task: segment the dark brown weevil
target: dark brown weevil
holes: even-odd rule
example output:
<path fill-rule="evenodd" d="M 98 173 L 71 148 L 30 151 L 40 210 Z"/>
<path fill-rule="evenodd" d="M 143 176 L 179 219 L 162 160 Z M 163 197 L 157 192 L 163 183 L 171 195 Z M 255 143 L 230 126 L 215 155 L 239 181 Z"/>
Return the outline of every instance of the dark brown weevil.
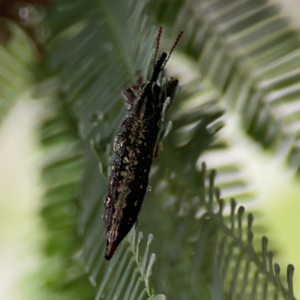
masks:
<path fill-rule="evenodd" d="M 122 89 L 122 96 L 127 105 L 128 113 L 127 117 L 122 121 L 120 133 L 116 137 L 114 145 L 115 157 L 113 161 L 109 178 L 107 193 L 104 198 L 105 211 L 103 216 L 106 239 L 105 259 L 110 260 L 119 244 L 132 228 L 137 219 L 138 214 L 141 208 L 148 185 L 149 175 L 153 157 L 156 157 L 158 153 L 158 137 L 162 116 L 163 108 L 167 98 L 172 96 L 178 85 L 178 80 L 173 78 L 164 83 L 158 84 L 159 77 L 183 33 L 182 30 L 178 35 L 176 40 L 168 55 L 164 51 L 156 61 L 162 29 L 161 26 L 158 33 L 154 58 L 154 67 L 150 79 L 140 85 L 136 95 L 131 87 Z"/>

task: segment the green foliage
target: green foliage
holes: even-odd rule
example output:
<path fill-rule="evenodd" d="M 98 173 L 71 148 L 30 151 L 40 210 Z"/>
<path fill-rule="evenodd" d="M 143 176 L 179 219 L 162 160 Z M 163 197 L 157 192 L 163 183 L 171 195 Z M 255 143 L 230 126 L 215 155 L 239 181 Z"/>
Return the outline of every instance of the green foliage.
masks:
<path fill-rule="evenodd" d="M 126 299 L 153 298 L 154 294 L 148 280 L 153 261 L 146 247 L 145 254 L 141 255 L 134 240 L 134 233 L 119 248 L 114 259 L 109 264 L 103 260 L 104 244 L 102 198 L 106 191 L 106 177 L 112 154 L 111 145 L 114 136 L 125 113 L 118 95 L 123 86 L 134 82 L 135 72 L 140 69 L 146 78 L 155 35 L 150 21 L 146 17 L 146 12 L 166 23 L 166 31 L 175 33 L 183 28 L 185 32 L 181 48 L 199 67 L 200 76 L 185 86 L 170 108 L 167 116 L 174 121 L 173 129 L 164 142 L 164 150 L 152 168 L 151 177 L 152 192 L 147 195 L 138 226 L 144 232 L 154 233 L 155 239 L 151 248 L 156 254 L 157 263 L 154 268 L 153 287 L 163 292 L 171 299 L 233 299 L 241 297 L 255 298 L 262 294 L 263 299 L 270 297 L 293 298 L 292 283 L 292 266 L 288 270 L 288 288 L 280 283 L 278 264 L 273 267 L 272 252 L 267 251 L 267 239 L 263 238 L 259 247 L 259 240 L 254 239 L 252 226 L 253 218 L 251 214 L 245 219 L 243 206 L 236 210 L 236 202 L 232 200 L 230 214 L 223 211 L 224 203 L 214 185 L 214 174 L 207 177 L 204 165 L 200 169 L 198 161 L 200 154 L 210 149 L 221 149 L 225 153 L 230 146 L 227 141 L 215 140 L 214 135 L 221 128 L 224 121 L 220 121 L 224 108 L 239 112 L 243 117 L 246 132 L 264 147 L 275 147 L 279 132 L 284 131 L 274 116 L 271 106 L 266 104 L 259 88 L 267 77 L 253 78 L 253 70 L 257 71 L 264 65 L 277 65 L 283 51 L 291 51 L 287 44 L 281 52 L 271 53 L 272 59 L 262 59 L 264 52 L 270 53 L 270 46 L 263 44 L 260 28 L 265 35 L 276 38 L 279 28 L 271 20 L 279 20 L 282 26 L 288 26 L 279 16 L 274 6 L 259 2 L 255 3 L 245 2 L 235 6 L 226 1 L 209 3 L 177 3 L 178 11 L 170 10 L 172 4 L 151 2 L 147 7 L 143 1 L 122 3 L 105 1 L 71 2 L 65 0 L 53 4 L 54 11 L 49 13 L 48 23 L 52 31 L 49 62 L 54 71 L 58 71 L 64 98 L 77 122 L 78 133 L 82 141 L 84 169 L 79 188 L 79 228 L 84 244 L 80 259 L 85 266 L 92 284 L 97 286 L 96 299 L 112 299 L 118 295 Z M 253 192 L 242 192 L 246 182 L 240 177 L 225 182 L 225 187 L 235 188 L 235 194 L 241 198 L 253 198 Z M 238 12 L 245 11 L 247 7 L 255 15 L 259 11 L 259 18 L 241 24 L 240 33 Z M 220 170 L 221 174 L 238 173 L 238 164 L 227 163 Z M 225 106 L 219 100 L 225 100 Z"/>
<path fill-rule="evenodd" d="M 236 203 L 255 200 L 255 194 L 241 173 L 242 167 L 234 160 L 227 160 L 231 145 L 221 130 L 234 115 L 238 115 L 241 121 L 240 126 L 255 142 L 274 154 L 284 148 L 289 166 L 297 171 L 299 163 L 298 138 L 298 79 L 300 39 L 274 5 L 265 1 L 176 1 L 161 1 L 55 0 L 49 10 L 45 24 L 52 33 L 48 45 L 47 69 L 42 65 L 38 71 L 48 74 L 46 79 L 54 78 L 57 95 L 50 98 L 56 108 L 40 130 L 46 159 L 43 169 L 45 188 L 42 213 L 47 229 L 44 251 L 51 263 L 45 279 L 49 299 L 156 299 L 293 299 L 293 265 L 288 265 L 286 277 L 281 277 L 279 265 L 273 262 L 273 252 L 268 250 L 268 239 L 255 237 L 264 230 L 255 227 L 252 213 L 246 214 L 244 207 Z M 164 25 L 164 39 L 171 43 L 181 29 L 185 32 L 178 48 L 193 65 L 196 74 L 192 80 L 184 85 L 168 111 L 167 118 L 173 120 L 173 129 L 163 141 L 163 148 L 152 167 L 150 181 L 152 189 L 146 196 L 137 226 L 122 243 L 110 263 L 104 260 L 103 199 L 107 184 L 107 175 L 112 158 L 112 142 L 125 115 L 125 108 L 120 98 L 121 87 L 135 83 L 138 69 L 145 79 L 149 73 L 156 29 L 155 20 Z M 218 151 L 226 158 L 216 167 L 218 175 L 201 161 L 201 155 Z M 143 240 L 140 230 L 148 237 L 147 242 Z M 181 68 L 174 67 L 176 73 L 181 75 Z"/>
<path fill-rule="evenodd" d="M 284 148 L 287 153 L 286 158 L 292 168 L 298 168 L 299 162 L 299 149 L 298 145 L 299 127 L 299 112 L 298 108 L 299 88 L 299 76 L 298 72 L 299 64 L 299 52 L 300 42 L 298 32 L 293 30 L 287 20 L 283 17 L 275 4 L 267 1 L 238 1 L 234 3 L 230 1 L 201 1 L 197 4 L 191 1 L 182 8 L 178 14 L 175 28 L 185 28 L 185 52 L 196 59 L 199 65 L 200 72 L 213 86 L 220 94 L 227 108 L 232 112 L 238 112 L 244 131 L 263 147 L 278 152 Z"/>
<path fill-rule="evenodd" d="M 10 25 L 14 38 L 4 43 L 0 43 L 0 118 L 1 122 L 14 104 L 25 92 L 29 90 L 28 86 L 31 84 L 31 80 L 33 76 L 32 67 L 33 59 L 32 48 L 25 35 L 19 28 L 10 24 Z"/>

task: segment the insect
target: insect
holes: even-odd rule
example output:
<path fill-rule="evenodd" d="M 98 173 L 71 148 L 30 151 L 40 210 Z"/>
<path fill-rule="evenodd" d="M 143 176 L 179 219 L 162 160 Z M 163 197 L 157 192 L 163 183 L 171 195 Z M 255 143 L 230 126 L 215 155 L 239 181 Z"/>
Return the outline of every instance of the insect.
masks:
<path fill-rule="evenodd" d="M 115 156 L 113 161 L 109 178 L 107 193 L 104 198 L 105 211 L 103 216 L 106 239 L 105 259 L 110 260 L 119 244 L 131 229 L 136 221 L 143 202 L 144 197 L 147 190 L 150 168 L 152 163 L 152 159 L 158 155 L 158 137 L 164 105 L 168 97 L 172 96 L 178 85 L 178 80 L 172 78 L 160 86 L 158 82 L 166 64 L 179 41 L 183 33 L 182 30 L 178 35 L 173 46 L 168 54 L 164 52 L 156 60 L 159 47 L 160 39 L 162 32 L 162 28 L 160 26 L 157 37 L 153 70 L 150 79 L 139 86 L 137 94 L 130 88 L 124 88 L 121 93 L 127 105 L 128 114 L 121 124 L 121 129 L 115 140 L 114 146 Z"/>

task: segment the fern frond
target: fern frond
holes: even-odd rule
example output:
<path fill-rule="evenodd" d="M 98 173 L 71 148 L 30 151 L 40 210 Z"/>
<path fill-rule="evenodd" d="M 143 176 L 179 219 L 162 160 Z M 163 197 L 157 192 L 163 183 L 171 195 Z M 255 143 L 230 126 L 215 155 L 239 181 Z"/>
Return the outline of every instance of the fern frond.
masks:
<path fill-rule="evenodd" d="M 157 287 L 162 286 L 168 287 L 167 280 L 173 282 L 166 291 L 170 298 L 183 299 L 193 299 L 198 297 L 205 299 L 255 299 L 259 298 L 264 299 L 276 298 L 281 299 L 294 299 L 292 278 L 294 270 L 292 264 L 287 267 L 288 286 L 282 283 L 279 265 L 273 262 L 273 252 L 268 250 L 268 239 L 264 236 L 260 241 L 258 238 L 254 239 L 253 228 L 253 217 L 252 213 L 245 217 L 245 208 L 241 206 L 237 208 L 236 200 L 231 200 L 229 213 L 226 213 L 224 200 L 220 196 L 220 191 L 214 186 L 214 179 L 216 175 L 213 171 L 207 181 L 206 168 L 204 164 L 197 178 L 198 182 L 198 198 L 194 198 L 192 202 L 176 203 L 176 199 L 170 205 L 173 211 L 171 220 L 172 228 L 168 234 L 164 233 L 168 238 L 168 244 L 164 246 L 163 251 L 155 250 L 159 254 L 158 263 L 159 273 L 163 275 L 159 278 L 160 282 L 155 282 Z M 182 199 L 186 192 L 179 188 L 172 197 Z M 157 230 L 152 222 L 152 231 Z M 164 227 L 169 226 L 165 219 Z M 157 239 L 162 235 L 156 233 Z M 155 218 L 159 220 L 157 211 Z M 176 268 L 172 265 L 176 261 Z M 168 274 L 172 274 L 171 280 Z M 164 216 L 168 217 L 165 211 Z"/>
<path fill-rule="evenodd" d="M 274 3 L 265 1 L 239 1 L 233 2 L 229 0 L 223 1 L 209 1 L 203 0 L 199 2 L 186 1 L 177 16 L 175 30 L 185 28 L 185 52 L 195 59 L 199 67 L 199 71 L 212 85 L 224 100 L 229 111 L 238 114 L 246 132 L 265 148 L 272 149 L 275 153 L 284 150 L 286 154 L 286 158 L 292 168 L 297 169 L 299 162 L 299 111 L 298 107 L 299 85 L 299 68 L 300 40 L 299 35 L 291 26 Z M 158 11 L 158 15 L 163 13 Z M 185 20 L 189 20 L 188 25 Z"/>
<path fill-rule="evenodd" d="M 46 153 L 46 160 L 44 163 L 42 175 L 46 190 L 43 200 L 43 207 L 41 213 L 43 217 L 47 232 L 44 244 L 44 252 L 49 259 L 45 280 L 47 289 L 46 294 L 49 299 L 70 299 L 91 299 L 95 293 L 93 288 L 88 281 L 83 266 L 79 263 L 78 254 L 82 246 L 82 239 L 77 235 L 78 205 L 78 187 L 83 163 L 80 143 L 76 135 L 76 130 L 72 127 L 68 121 L 69 117 L 64 114 L 61 105 L 57 109 L 57 114 L 45 121 L 41 130 L 42 142 Z"/>
<path fill-rule="evenodd" d="M 55 2 L 54 9 L 49 16 L 49 25 L 56 32 L 49 43 L 52 54 L 49 62 L 55 70 L 61 69 L 60 76 L 62 87 L 66 94 L 66 99 L 74 104 L 75 113 L 78 117 L 80 134 L 83 139 L 90 139 L 96 135 L 95 130 L 104 139 L 111 136 L 111 132 L 115 132 L 119 124 L 121 117 L 125 112 L 120 100 L 120 90 L 124 85 L 135 82 L 136 71 L 140 69 L 145 78 L 145 71 L 152 49 L 155 36 L 154 31 L 150 29 L 147 19 L 143 13 L 146 1 L 120 3 L 115 1 L 92 1 L 86 2 L 76 1 L 71 4 L 66 0 Z M 101 112 L 103 117 L 101 125 L 91 122 L 96 112 Z M 108 113 L 112 111 L 117 111 L 119 115 Z M 73 18 L 65 18 L 67 14 L 71 14 Z M 64 30 L 58 31 L 56 24 L 60 24 L 59 28 Z M 131 30 L 124 31 L 127 26 Z"/>
<path fill-rule="evenodd" d="M 170 109 L 170 119 L 173 120 L 173 129 L 170 134 L 170 137 L 166 139 L 165 148 L 171 144 L 168 150 L 172 153 L 171 148 L 176 148 L 178 153 L 176 157 L 170 155 L 159 162 L 162 168 L 167 168 L 172 165 L 172 161 L 177 161 L 177 172 L 182 169 L 185 165 L 191 165 L 196 166 L 195 170 L 189 175 L 193 177 L 193 172 L 199 170 L 200 164 L 200 159 L 208 161 L 210 166 L 218 169 L 217 183 L 226 197 L 234 197 L 242 201 L 248 200 L 254 197 L 254 191 L 244 174 L 241 171 L 241 166 L 237 159 L 230 154 L 231 144 L 223 134 L 221 130 L 226 123 L 227 114 L 224 115 L 224 108 L 220 105 L 218 96 L 213 87 L 204 80 L 200 81 L 199 77 L 191 83 L 184 86 L 181 92 L 175 100 Z M 218 158 L 223 156 L 223 159 Z"/>
<path fill-rule="evenodd" d="M 124 299 L 146 299 L 145 296 L 149 299 L 155 299 L 155 294 L 149 283 L 149 278 L 152 272 L 152 267 L 155 261 L 155 254 L 149 254 L 149 247 L 153 239 L 153 235 L 149 235 L 147 243 L 144 252 L 141 248 L 141 242 L 143 238 L 143 234 L 140 231 L 138 238 L 134 229 L 128 237 L 128 244 L 122 244 L 116 255 L 116 259 L 114 259 L 109 267 L 105 266 L 108 262 L 103 261 L 103 267 L 105 271 L 103 274 L 99 274 L 102 279 L 98 289 L 96 299 L 114 299 L 117 297 L 121 297 Z M 104 250 L 104 246 L 102 250 L 102 254 Z"/>
<path fill-rule="evenodd" d="M 30 84 L 32 83 L 33 75 L 31 64 L 33 63 L 33 54 L 28 39 L 20 29 L 10 23 L 14 36 L 5 44 L 0 43 L 0 121 L 4 118 L 10 109 L 15 103 L 24 93 L 24 91 L 29 91 Z"/>

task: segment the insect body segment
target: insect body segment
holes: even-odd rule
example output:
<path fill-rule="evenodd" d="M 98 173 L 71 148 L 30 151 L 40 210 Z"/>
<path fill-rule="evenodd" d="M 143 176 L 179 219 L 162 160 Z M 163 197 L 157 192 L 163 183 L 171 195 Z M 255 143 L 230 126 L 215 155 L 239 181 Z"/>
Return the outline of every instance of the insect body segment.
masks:
<path fill-rule="evenodd" d="M 116 138 L 114 146 L 115 156 L 113 163 L 108 185 L 107 193 L 104 199 L 105 212 L 103 217 L 106 237 L 106 241 L 105 258 L 109 260 L 114 253 L 117 247 L 130 230 L 136 221 L 147 189 L 150 169 L 153 157 L 157 155 L 157 142 L 160 126 L 163 108 L 165 102 L 167 98 L 172 96 L 178 85 L 178 79 L 172 79 L 168 81 L 161 88 L 157 83 L 158 78 L 170 56 L 163 52 L 155 63 L 153 71 L 150 80 L 145 82 L 140 85 L 137 95 L 129 88 L 122 89 L 122 96 L 127 104 L 128 114 L 122 123 L 120 132 Z M 175 43 L 176 45 L 182 33 L 181 32 Z M 162 33 L 160 28 L 159 35 Z M 171 53 L 175 46 L 170 51 Z"/>

